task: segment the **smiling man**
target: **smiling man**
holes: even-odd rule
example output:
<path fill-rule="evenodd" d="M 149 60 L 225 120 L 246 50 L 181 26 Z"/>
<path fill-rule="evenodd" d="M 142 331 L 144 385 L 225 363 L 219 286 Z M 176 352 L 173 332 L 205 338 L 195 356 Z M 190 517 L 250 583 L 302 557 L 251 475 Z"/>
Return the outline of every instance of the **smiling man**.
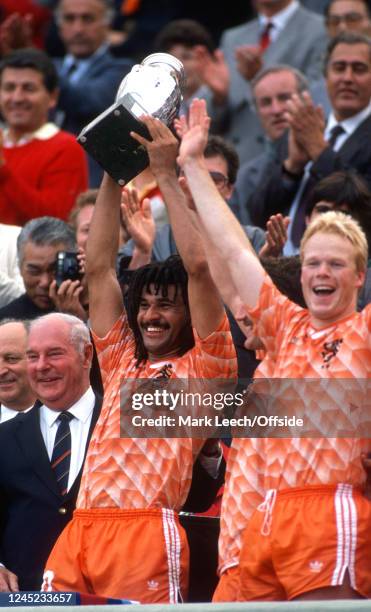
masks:
<path fill-rule="evenodd" d="M 49 112 L 56 106 L 59 91 L 57 74 L 53 64 L 46 54 L 37 49 L 21 49 L 6 56 L 0 63 L 0 109 L 5 122 L 5 128 L 0 137 L 0 222 L 22 226 L 29 220 L 37 216 L 50 215 L 66 219 L 77 195 L 87 187 L 87 169 L 84 152 L 71 135 L 62 131 L 54 124 L 48 121 Z"/>
<path fill-rule="evenodd" d="M 362 492 L 365 482 L 361 459 L 362 452 L 370 451 L 370 440 L 361 438 L 363 427 L 352 429 L 352 417 L 360 421 L 369 408 L 367 389 L 371 375 L 370 343 L 371 307 L 367 306 L 361 313 L 356 313 L 357 294 L 364 281 L 367 262 L 368 248 L 365 236 L 356 222 L 342 213 L 329 212 L 320 216 L 309 225 L 301 243 L 302 274 L 301 281 L 307 308 L 300 308 L 278 291 L 264 271 L 241 227 L 211 182 L 203 158 L 203 150 L 209 123 L 204 103 L 199 100 L 191 106 L 190 127 L 184 132 L 178 160 L 183 169 L 206 235 L 213 245 L 213 256 L 218 264 L 224 266 L 225 276 L 218 282 L 221 293 L 232 279 L 235 290 L 266 349 L 265 357 L 255 372 L 253 389 L 262 389 L 271 400 L 268 414 L 301 415 L 312 434 L 308 437 L 298 428 L 284 433 L 268 431 L 266 439 L 261 429 L 259 438 L 234 438 L 228 460 L 226 484 L 222 508 L 220 552 L 220 582 L 215 597 L 216 601 L 249 600 L 338 599 L 370 597 L 371 531 L 371 505 Z M 338 427 L 345 419 L 352 434 L 337 437 Z M 329 419 L 331 426 L 324 432 L 317 424 Z M 250 403 L 249 412 L 254 414 L 254 404 Z M 278 412 L 281 401 L 283 413 Z"/>
<path fill-rule="evenodd" d="M 188 547 L 184 530 L 179 524 L 178 513 L 184 503 L 190 487 L 193 464 L 203 445 L 203 440 L 186 437 L 178 438 L 176 429 L 173 438 L 154 439 L 139 430 L 136 438 L 120 437 L 120 408 L 131 408 L 122 404 L 128 379 L 151 379 L 154 389 L 169 379 L 227 379 L 236 377 L 236 358 L 228 323 L 219 295 L 213 282 L 176 173 L 177 139 L 159 120 L 147 117 L 145 121 L 153 140 L 142 142 L 148 151 L 153 172 L 166 202 L 177 246 L 184 263 L 176 256 L 162 262 L 149 264 L 135 272 L 126 297 L 126 313 L 115 269 L 119 232 L 121 187 L 105 174 L 95 207 L 87 244 L 87 270 L 90 300 L 90 317 L 104 385 L 104 405 L 90 445 L 74 520 L 58 540 L 46 565 L 43 590 L 73 590 L 111 597 L 128 598 L 145 603 L 174 603 L 186 597 L 188 576 Z M 86 563 L 80 563 L 82 549 L 86 551 Z"/>
<path fill-rule="evenodd" d="M 53 313 L 39 318 L 31 323 L 27 342 L 18 329 L 21 323 L 9 323 L 0 327 L 1 351 L 8 355 L 8 360 L 19 358 L 19 350 L 23 350 L 21 365 L 1 369 L 0 386 L 1 392 L 1 379 L 10 379 L 11 373 L 20 381 L 19 372 L 22 371 L 23 388 L 26 369 L 32 391 L 31 398 L 25 399 L 25 404 L 37 395 L 39 401 L 31 410 L 1 425 L 0 436 L 0 591 L 38 590 L 41 584 L 43 568 L 49 552 L 62 529 L 70 519 L 75 506 L 86 447 L 100 409 L 100 400 L 96 399 L 89 384 L 92 350 L 88 328 L 76 317 L 59 313 Z M 18 349 L 7 342 L 4 333 L 10 325 L 20 335 Z M 15 394 L 8 391 L 0 395 L 8 407 Z"/>
<path fill-rule="evenodd" d="M 0 423 L 4 423 L 14 417 L 21 412 L 30 409 L 33 405 L 36 398 L 29 384 L 26 366 L 26 358 L 27 330 L 25 324 L 19 321 L 0 322 Z"/>

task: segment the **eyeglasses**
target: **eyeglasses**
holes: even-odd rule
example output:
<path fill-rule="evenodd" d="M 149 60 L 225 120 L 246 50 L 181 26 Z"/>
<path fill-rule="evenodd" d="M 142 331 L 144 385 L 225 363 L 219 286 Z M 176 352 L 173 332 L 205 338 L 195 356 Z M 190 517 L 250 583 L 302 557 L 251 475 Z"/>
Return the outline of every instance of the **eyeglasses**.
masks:
<path fill-rule="evenodd" d="M 209 173 L 215 185 L 220 189 L 226 186 L 229 182 L 228 178 L 221 173 L 217 171 L 210 171 Z"/>
<path fill-rule="evenodd" d="M 366 19 L 366 16 L 359 13 L 354 12 L 350 12 L 343 15 L 329 15 L 326 20 L 327 26 L 332 27 L 337 27 L 343 21 L 347 26 L 351 26 L 357 24 L 364 19 Z"/>

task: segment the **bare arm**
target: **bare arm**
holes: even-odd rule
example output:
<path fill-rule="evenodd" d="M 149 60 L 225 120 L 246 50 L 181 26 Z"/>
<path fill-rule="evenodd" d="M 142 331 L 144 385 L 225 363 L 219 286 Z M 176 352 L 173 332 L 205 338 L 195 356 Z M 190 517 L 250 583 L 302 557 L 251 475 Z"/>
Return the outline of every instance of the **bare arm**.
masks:
<path fill-rule="evenodd" d="M 209 121 L 206 111 L 206 106 L 204 100 L 194 100 L 191 106 L 189 118 L 189 125 L 187 125 L 184 118 L 178 131 L 182 131 L 182 141 L 177 162 L 183 169 L 205 232 L 210 240 L 218 250 L 221 264 L 227 267 L 241 300 L 250 307 L 254 307 L 257 303 L 261 287 L 265 276 L 265 272 L 241 226 L 216 188 L 208 172 L 204 162 L 203 153 L 207 137 Z"/>
<path fill-rule="evenodd" d="M 217 290 L 212 280 L 199 234 L 192 222 L 184 194 L 178 182 L 176 174 L 176 158 L 178 150 L 178 141 L 164 124 L 158 120 L 151 117 L 141 117 L 150 133 L 153 140 L 149 141 L 137 135 L 132 135 L 147 149 L 150 159 L 151 169 L 156 178 L 167 207 L 171 224 L 178 250 L 188 274 L 188 290 L 192 324 L 201 338 L 205 338 L 218 327 L 224 314 L 224 309 Z"/>
<path fill-rule="evenodd" d="M 121 187 L 115 181 L 105 174 L 99 191 L 89 232 L 87 247 L 86 268 L 89 292 L 89 315 L 93 331 L 100 337 L 104 337 L 112 327 L 124 310 L 123 300 L 116 274 L 116 259 L 118 248 L 120 220 Z"/>

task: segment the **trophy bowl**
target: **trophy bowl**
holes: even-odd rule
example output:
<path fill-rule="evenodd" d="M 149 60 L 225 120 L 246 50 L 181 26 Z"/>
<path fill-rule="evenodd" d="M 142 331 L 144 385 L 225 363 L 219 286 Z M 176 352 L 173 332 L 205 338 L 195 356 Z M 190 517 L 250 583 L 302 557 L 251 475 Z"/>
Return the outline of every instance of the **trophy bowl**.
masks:
<path fill-rule="evenodd" d="M 155 53 L 148 56 L 139 64 L 135 65 L 122 81 L 117 92 L 115 103 L 84 127 L 77 139 L 83 147 L 102 167 L 112 178 L 123 186 L 145 169 L 150 164 L 146 150 L 130 136 L 130 132 L 134 131 L 150 140 L 147 128 L 139 119 L 143 114 L 155 116 L 169 127 L 179 112 L 185 81 L 184 65 L 175 57 L 166 53 Z"/>

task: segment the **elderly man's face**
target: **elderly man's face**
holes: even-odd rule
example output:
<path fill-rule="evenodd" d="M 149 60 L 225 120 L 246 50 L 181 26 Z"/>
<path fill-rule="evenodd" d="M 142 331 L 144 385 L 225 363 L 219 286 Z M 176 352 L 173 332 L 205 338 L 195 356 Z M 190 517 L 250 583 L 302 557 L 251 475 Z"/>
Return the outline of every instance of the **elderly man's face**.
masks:
<path fill-rule="evenodd" d="M 77 402 L 86 390 L 88 383 L 91 360 L 91 345 L 86 345 L 83 355 L 71 341 L 71 326 L 66 322 L 52 317 L 45 320 L 40 320 L 32 327 L 29 335 L 27 351 L 27 364 L 28 374 L 31 386 L 39 399 L 50 408 L 58 411 L 67 409 Z"/>
<path fill-rule="evenodd" d="M 285 117 L 288 102 L 294 93 L 298 93 L 298 87 L 296 78 L 293 73 L 286 70 L 268 74 L 259 81 L 254 89 L 254 95 L 256 108 L 263 128 L 268 138 L 274 141 L 281 137 L 288 127 L 288 123 Z"/>

